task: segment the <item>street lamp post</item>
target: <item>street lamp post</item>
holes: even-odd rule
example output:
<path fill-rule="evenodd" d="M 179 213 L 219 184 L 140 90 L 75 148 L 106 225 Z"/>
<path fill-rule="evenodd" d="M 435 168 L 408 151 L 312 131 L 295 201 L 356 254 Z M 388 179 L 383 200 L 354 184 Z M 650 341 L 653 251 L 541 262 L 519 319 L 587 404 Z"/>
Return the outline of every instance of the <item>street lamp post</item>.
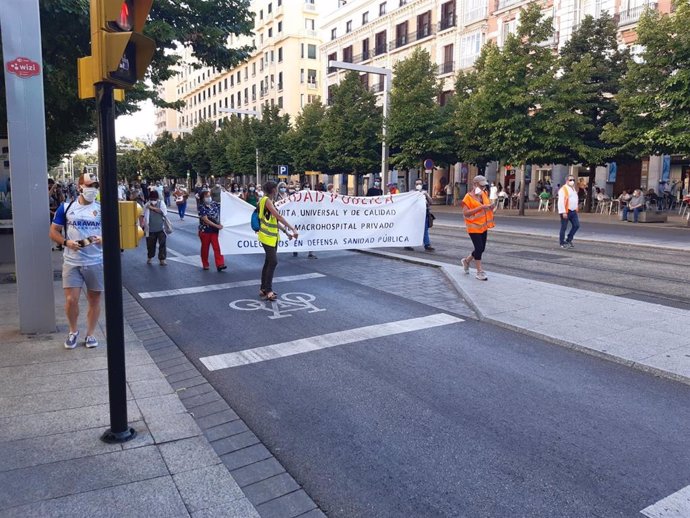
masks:
<path fill-rule="evenodd" d="M 222 113 L 228 113 L 233 114 L 240 115 L 244 114 L 253 116 L 259 119 L 261 114 L 256 110 L 247 110 L 231 108 L 226 108 L 222 107 L 217 110 Z M 259 154 L 258 146 L 255 149 L 256 179 L 256 186 L 258 190 L 261 185 L 260 177 Z"/>
<path fill-rule="evenodd" d="M 382 143 L 381 181 L 385 184 L 388 172 L 389 152 L 387 141 L 387 120 L 390 108 L 390 92 L 392 84 L 392 71 L 387 68 L 353 64 L 353 63 L 331 60 L 328 63 L 328 68 L 342 69 L 368 73 L 384 76 L 383 105 Z"/>

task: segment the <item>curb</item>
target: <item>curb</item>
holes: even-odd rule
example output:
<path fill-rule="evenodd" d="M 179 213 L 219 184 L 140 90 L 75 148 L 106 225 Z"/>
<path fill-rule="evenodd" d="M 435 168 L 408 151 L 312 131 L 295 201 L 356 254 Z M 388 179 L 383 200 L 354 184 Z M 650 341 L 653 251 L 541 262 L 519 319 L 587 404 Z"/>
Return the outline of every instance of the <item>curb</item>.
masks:
<path fill-rule="evenodd" d="M 477 320 L 544 341 L 549 343 L 618 364 L 659 377 L 690 385 L 690 377 L 678 374 L 630 360 L 624 359 L 614 355 L 588 348 L 576 343 L 536 332 L 529 329 L 506 323 L 485 315 L 471 299 L 457 280 L 454 269 L 461 270 L 460 266 L 450 265 L 436 261 L 410 257 L 405 255 L 367 249 L 369 250 L 356 250 L 359 252 L 407 262 L 429 267 L 439 268 L 468 306 L 475 312 Z"/>

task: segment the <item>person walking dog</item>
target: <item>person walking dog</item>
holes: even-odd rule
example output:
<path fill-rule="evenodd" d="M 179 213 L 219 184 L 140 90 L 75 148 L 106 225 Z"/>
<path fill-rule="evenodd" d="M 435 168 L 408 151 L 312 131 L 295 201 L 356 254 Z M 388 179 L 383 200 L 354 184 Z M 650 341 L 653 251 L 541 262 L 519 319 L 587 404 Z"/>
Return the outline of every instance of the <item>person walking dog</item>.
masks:
<path fill-rule="evenodd" d="M 488 183 L 483 175 L 474 176 L 472 190 L 466 194 L 461 203 L 467 232 L 474 246 L 472 253 L 466 257 L 462 258 L 461 263 L 466 274 L 470 274 L 470 264 L 474 259 L 476 266 L 476 279 L 484 281 L 489 280 L 481 265 L 482 256 L 485 250 L 488 236 L 488 230 L 494 227 L 494 207 L 485 191 Z"/>

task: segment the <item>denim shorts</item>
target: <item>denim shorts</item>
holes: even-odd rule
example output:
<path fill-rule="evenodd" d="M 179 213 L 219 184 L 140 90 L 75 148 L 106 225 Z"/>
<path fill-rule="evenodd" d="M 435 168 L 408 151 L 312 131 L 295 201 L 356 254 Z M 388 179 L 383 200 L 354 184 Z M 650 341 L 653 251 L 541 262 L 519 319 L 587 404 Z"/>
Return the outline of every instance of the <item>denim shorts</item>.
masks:
<path fill-rule="evenodd" d="M 99 264 L 86 266 L 75 266 L 64 263 L 62 273 L 62 278 L 63 288 L 81 288 L 85 285 L 88 290 L 101 292 L 104 291 L 103 270 L 103 265 Z"/>

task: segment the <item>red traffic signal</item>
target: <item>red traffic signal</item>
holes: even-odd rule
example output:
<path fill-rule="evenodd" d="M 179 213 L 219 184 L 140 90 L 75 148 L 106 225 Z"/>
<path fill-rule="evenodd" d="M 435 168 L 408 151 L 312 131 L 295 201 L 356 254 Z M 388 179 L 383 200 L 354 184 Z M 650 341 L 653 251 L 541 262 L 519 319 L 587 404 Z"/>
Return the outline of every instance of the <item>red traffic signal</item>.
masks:
<path fill-rule="evenodd" d="M 109 30 L 127 32 L 132 31 L 134 24 L 134 11 L 133 0 L 122 0 L 119 15 L 116 20 L 108 21 L 108 26 Z"/>

